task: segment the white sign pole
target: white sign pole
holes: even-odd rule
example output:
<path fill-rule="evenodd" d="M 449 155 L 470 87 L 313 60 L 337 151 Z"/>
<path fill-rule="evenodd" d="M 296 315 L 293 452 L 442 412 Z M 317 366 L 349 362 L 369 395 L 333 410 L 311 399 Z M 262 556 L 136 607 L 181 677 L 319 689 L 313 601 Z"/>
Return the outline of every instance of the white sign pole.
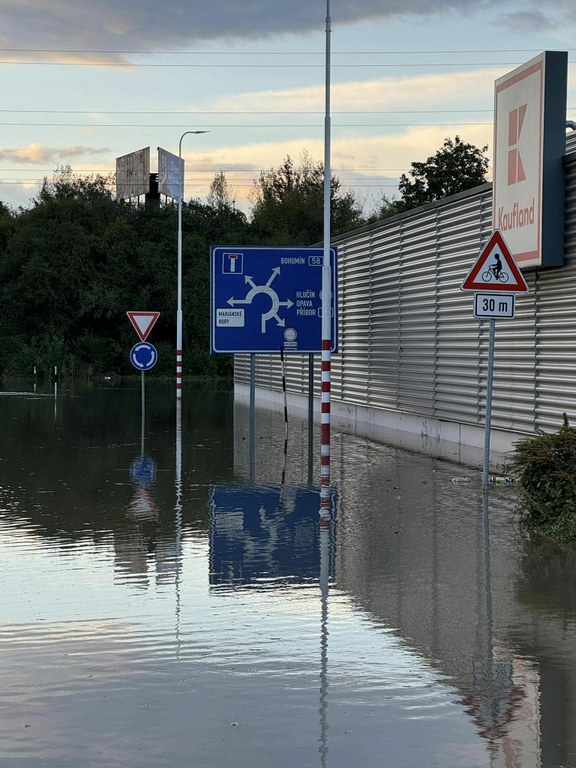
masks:
<path fill-rule="evenodd" d="M 182 396 L 182 363 L 183 359 L 182 306 L 182 203 L 184 192 L 184 162 L 182 158 L 182 141 L 185 136 L 189 134 L 201 134 L 209 132 L 202 130 L 191 130 L 183 133 L 180 138 L 179 143 L 179 154 L 178 152 L 180 174 L 179 183 L 178 206 L 178 276 L 177 299 L 177 328 L 176 351 L 176 397 L 178 401 Z"/>
<path fill-rule="evenodd" d="M 482 251 L 460 287 L 461 291 L 475 291 L 474 316 L 481 318 L 490 318 L 487 382 L 485 435 L 483 470 L 483 489 L 487 488 L 489 484 L 492 395 L 494 356 L 495 317 L 514 318 L 515 293 L 527 293 L 529 289 L 525 279 L 499 230 L 494 230 L 488 242 Z M 490 293 L 477 293 L 482 291 L 490 291 Z"/>
<path fill-rule="evenodd" d="M 482 483 L 485 490 L 489 485 L 490 455 L 491 421 L 492 403 L 493 375 L 494 363 L 495 321 L 493 317 L 490 319 L 489 336 L 488 361 L 487 380 L 486 407 L 485 430 L 483 473 Z"/>

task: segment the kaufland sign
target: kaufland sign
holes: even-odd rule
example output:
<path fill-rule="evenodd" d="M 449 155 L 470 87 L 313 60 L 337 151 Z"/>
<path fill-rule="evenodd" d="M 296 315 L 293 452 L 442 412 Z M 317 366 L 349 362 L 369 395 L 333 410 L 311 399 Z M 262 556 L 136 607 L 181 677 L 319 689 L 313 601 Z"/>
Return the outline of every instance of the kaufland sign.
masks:
<path fill-rule="evenodd" d="M 538 266 L 560 266 L 563 262 L 564 179 L 562 160 L 565 150 L 565 142 L 567 75 L 567 52 L 545 52 L 496 81 L 495 92 L 493 216 L 493 228 L 502 232 L 519 267 Z"/>

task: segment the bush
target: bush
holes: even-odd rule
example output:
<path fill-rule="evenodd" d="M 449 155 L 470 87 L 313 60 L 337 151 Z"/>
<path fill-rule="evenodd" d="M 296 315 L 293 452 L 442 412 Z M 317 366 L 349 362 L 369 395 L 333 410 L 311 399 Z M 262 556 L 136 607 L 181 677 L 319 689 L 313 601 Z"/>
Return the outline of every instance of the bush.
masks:
<path fill-rule="evenodd" d="M 565 543 L 576 543 L 576 430 L 570 426 L 565 413 L 564 422 L 558 433 L 544 434 L 522 440 L 516 444 L 510 467 L 511 471 L 518 474 L 522 508 L 521 513 L 521 520 L 526 529 L 544 538 Z"/>

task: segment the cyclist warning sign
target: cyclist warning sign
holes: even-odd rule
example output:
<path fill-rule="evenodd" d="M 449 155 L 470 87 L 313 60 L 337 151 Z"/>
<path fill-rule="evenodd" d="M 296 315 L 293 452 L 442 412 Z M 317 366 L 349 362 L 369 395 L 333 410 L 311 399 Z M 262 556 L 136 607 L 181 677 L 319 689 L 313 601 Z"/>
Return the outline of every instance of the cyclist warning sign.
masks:
<path fill-rule="evenodd" d="M 489 241 L 480 254 L 476 262 L 461 285 L 461 291 L 502 291 L 512 293 L 526 293 L 529 289 L 523 276 L 507 246 L 503 237 L 499 230 L 494 231 Z"/>

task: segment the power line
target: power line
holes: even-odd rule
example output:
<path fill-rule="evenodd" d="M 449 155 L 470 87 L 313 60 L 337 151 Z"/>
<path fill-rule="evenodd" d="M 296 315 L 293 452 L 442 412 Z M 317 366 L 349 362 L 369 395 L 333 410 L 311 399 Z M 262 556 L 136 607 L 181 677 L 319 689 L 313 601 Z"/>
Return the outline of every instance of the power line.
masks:
<path fill-rule="evenodd" d="M 174 55 L 179 56 L 200 55 L 236 56 L 248 55 L 289 56 L 315 55 L 325 57 L 324 51 L 257 51 L 217 50 L 183 51 L 135 49 L 85 49 L 41 48 L 18 48 L 0 47 L 0 53 L 47 53 L 99 55 L 130 54 L 163 55 Z M 514 53 L 521 53 L 540 52 L 540 48 L 501 48 L 499 49 L 444 49 L 368 51 L 364 50 L 360 51 L 356 50 L 344 51 L 332 50 L 333 55 L 416 55 L 420 54 L 429 55 L 475 54 Z M 576 49 L 564 49 L 570 52 L 576 51 Z"/>
<path fill-rule="evenodd" d="M 9 60 L 1 60 L 0 65 L 62 67 L 125 68 L 129 69 L 142 68 L 200 68 L 223 69 L 323 69 L 325 65 L 321 63 L 315 64 L 272 64 L 268 62 L 260 64 L 247 64 L 235 61 L 228 64 L 200 63 L 136 63 L 117 61 L 113 62 L 96 60 L 80 62 L 29 61 Z M 406 68 L 439 67 L 474 67 L 487 68 L 504 66 L 509 67 L 519 66 L 521 62 L 506 61 L 508 62 L 459 62 L 441 63 L 437 62 L 365 63 L 350 63 L 342 64 L 332 63 L 331 67 L 348 69 L 361 68 Z"/>
<path fill-rule="evenodd" d="M 180 129 L 189 127 L 185 124 L 164 124 L 88 123 L 65 123 L 41 122 L 37 123 L 15 122 L 0 122 L 0 127 L 33 127 L 102 128 L 176 128 Z M 210 129 L 220 128 L 231 129 L 255 129 L 259 128 L 266 129 L 272 128 L 277 129 L 281 128 L 286 129 L 317 128 L 321 126 L 321 122 L 316 123 L 298 124 L 294 123 L 286 124 L 252 124 L 236 123 L 214 124 L 203 124 L 203 127 Z M 454 121 L 445 122 L 393 123 L 333 123 L 334 128 L 368 128 L 372 127 L 383 128 L 403 127 L 416 125 L 425 127 L 454 125 Z M 464 122 L 458 121 L 458 126 L 479 126 L 492 125 L 492 122 Z"/>
<path fill-rule="evenodd" d="M 389 172 L 396 171 L 402 171 L 405 169 L 399 168 L 385 168 L 361 167 L 360 168 L 344 169 L 333 168 L 334 173 L 343 173 L 371 171 Z M 230 168 L 224 171 L 226 173 L 252 173 L 269 172 L 269 168 L 264 169 L 254 168 Z M 72 170 L 73 174 L 86 173 L 113 173 L 115 170 L 104 171 L 99 168 L 77 168 Z M 211 168 L 193 168 L 194 174 L 201 173 L 211 173 L 218 172 Z M 39 173 L 53 173 L 55 168 L 43 169 L 45 168 L 35 168 L 29 170 Z M 21 172 L 29 169 L 17 168 L 0 168 L 0 172 Z"/>
<path fill-rule="evenodd" d="M 173 111 L 159 110 L 139 110 L 125 111 L 101 109 L 71 110 L 33 109 L 0 109 L 0 113 L 41 114 L 72 114 L 89 115 L 95 113 L 114 115 L 179 115 L 183 116 L 224 115 L 325 115 L 322 111 L 275 110 L 263 111 L 257 110 L 235 111 L 191 111 L 177 110 Z M 391 114 L 439 114 L 452 113 L 456 114 L 465 113 L 493 113 L 494 109 L 431 109 L 429 110 L 392 110 L 336 111 L 332 110 L 332 114 L 347 115 L 357 114 L 362 115 Z"/>

